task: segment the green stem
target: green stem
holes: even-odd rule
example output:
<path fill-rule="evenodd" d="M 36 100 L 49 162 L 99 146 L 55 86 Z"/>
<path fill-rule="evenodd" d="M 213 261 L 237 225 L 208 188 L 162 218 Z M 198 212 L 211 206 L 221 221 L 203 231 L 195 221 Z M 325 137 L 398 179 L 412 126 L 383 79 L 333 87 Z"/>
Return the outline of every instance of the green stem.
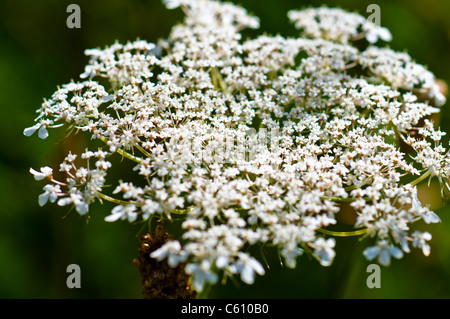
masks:
<path fill-rule="evenodd" d="M 425 179 L 432 174 L 431 173 L 429 170 L 427 172 L 415 180 L 410 183 L 410 185 L 414 186 L 416 185 Z"/>
<path fill-rule="evenodd" d="M 323 196 L 320 198 L 326 200 L 324 199 L 330 200 L 336 202 L 353 202 L 359 199 L 360 198 L 349 198 L 331 197 Z M 372 199 L 368 197 L 363 197 L 361 198 L 368 202 L 372 201 Z"/>
<path fill-rule="evenodd" d="M 218 83 L 223 93 L 229 95 L 230 93 L 226 84 L 219 70 L 215 67 L 211 69 L 211 73 L 213 78 L 213 83 L 217 83 L 215 82 L 218 81 Z"/>
<path fill-rule="evenodd" d="M 175 209 L 170 212 L 172 214 L 185 215 L 192 209 L 190 208 L 186 208 L 188 209 Z"/>
<path fill-rule="evenodd" d="M 347 187 L 346 186 L 345 191 L 350 191 L 358 188 L 359 187 L 355 185 L 352 185 Z"/>
<path fill-rule="evenodd" d="M 119 148 L 115 151 L 124 157 L 125 157 L 137 163 L 141 163 L 142 161 L 142 159 L 131 154 Z M 99 137 L 101 141 L 102 140 L 106 145 L 108 142 L 108 140 L 107 139 L 103 137 Z"/>
<path fill-rule="evenodd" d="M 359 236 L 364 234 L 368 231 L 367 230 L 366 228 L 354 231 L 347 231 L 349 232 L 342 231 L 344 232 L 326 230 L 321 228 L 318 229 L 318 231 L 328 235 L 339 237 L 344 237 Z"/>
<path fill-rule="evenodd" d="M 149 153 L 143 148 L 139 145 L 136 145 L 136 148 L 146 156 L 149 157 L 151 157 L 150 153 Z"/>
<path fill-rule="evenodd" d="M 125 206 L 131 204 L 131 202 L 129 202 L 113 198 L 109 196 L 102 193 L 98 193 L 97 195 L 102 199 L 106 200 L 113 203 Z"/>

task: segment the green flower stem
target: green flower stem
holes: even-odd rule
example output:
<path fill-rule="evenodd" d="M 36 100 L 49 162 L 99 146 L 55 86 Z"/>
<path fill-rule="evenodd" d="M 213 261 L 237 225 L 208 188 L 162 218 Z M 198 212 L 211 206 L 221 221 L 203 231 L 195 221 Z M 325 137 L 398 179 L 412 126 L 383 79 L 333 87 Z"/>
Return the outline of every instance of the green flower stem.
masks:
<path fill-rule="evenodd" d="M 99 192 L 98 194 L 97 194 L 100 198 L 113 203 L 125 206 L 131 204 L 131 202 L 129 202 L 117 199 L 104 194 Z"/>
<path fill-rule="evenodd" d="M 230 93 L 226 84 L 218 68 L 215 67 L 211 69 L 211 73 L 213 82 L 216 87 L 217 90 L 219 86 L 222 91 L 222 92 L 228 95 L 230 94 Z"/>
<path fill-rule="evenodd" d="M 355 185 L 352 185 L 347 187 L 346 186 L 345 191 L 350 191 L 358 188 L 359 187 Z"/>
<path fill-rule="evenodd" d="M 146 156 L 149 157 L 151 157 L 150 153 L 149 153 L 143 148 L 139 145 L 136 145 L 136 148 Z"/>
<path fill-rule="evenodd" d="M 171 214 L 185 215 L 189 212 L 191 208 L 186 208 L 188 209 L 175 209 L 171 211 Z"/>
<path fill-rule="evenodd" d="M 347 198 L 329 197 L 323 196 L 322 199 L 328 199 L 337 202 L 352 202 L 356 200 L 356 198 Z M 431 173 L 428 169 L 428 171 L 413 181 L 409 183 L 412 186 L 414 186 L 418 184 L 422 181 L 424 180 L 431 175 Z M 352 185 L 345 188 L 346 191 L 350 191 L 358 188 L 358 186 L 354 185 Z M 366 198 L 362 198 L 366 200 L 366 201 L 370 201 L 372 199 Z"/>
<path fill-rule="evenodd" d="M 119 148 L 118 147 L 116 152 L 125 157 L 137 163 L 141 163 L 142 161 L 142 159 L 131 154 Z M 103 137 L 99 137 L 106 145 L 108 141 L 107 139 Z"/>
<path fill-rule="evenodd" d="M 319 228 L 318 231 L 325 234 L 338 237 L 347 237 L 364 235 L 367 231 L 367 229 L 366 228 L 354 231 L 347 231 L 349 232 L 343 231 L 342 232 L 336 231 L 332 231 Z"/>
<path fill-rule="evenodd" d="M 322 196 L 321 199 L 325 200 L 330 200 L 336 202 L 353 202 L 359 199 L 360 198 L 348 198 L 334 197 Z M 370 202 L 372 201 L 372 199 L 368 197 L 362 197 L 365 201 Z"/>
<path fill-rule="evenodd" d="M 97 195 L 100 198 L 107 201 L 114 203 L 114 204 L 126 206 L 130 204 L 134 204 L 137 207 L 141 207 L 138 203 L 130 201 L 126 201 L 117 199 L 99 192 Z M 166 216 L 170 219 L 171 219 L 170 214 L 173 214 L 181 216 L 183 215 L 187 215 L 191 208 L 186 208 L 188 209 L 176 209 L 172 210 L 168 216 Z M 184 220 L 184 218 L 180 218 L 182 219 L 175 219 L 178 220 Z"/>
<path fill-rule="evenodd" d="M 416 185 L 431 175 L 431 172 L 428 170 L 427 172 L 415 180 L 410 183 L 410 185 L 414 186 Z"/>

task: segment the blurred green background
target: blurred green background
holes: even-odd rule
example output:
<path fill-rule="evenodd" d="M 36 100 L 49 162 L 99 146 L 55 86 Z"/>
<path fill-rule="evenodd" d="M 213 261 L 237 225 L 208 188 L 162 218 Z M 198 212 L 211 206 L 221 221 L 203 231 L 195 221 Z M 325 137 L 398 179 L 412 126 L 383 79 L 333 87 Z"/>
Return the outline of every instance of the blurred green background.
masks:
<path fill-rule="evenodd" d="M 89 222 L 72 212 L 66 216 L 67 209 L 54 205 L 38 206 L 37 198 L 45 184 L 36 182 L 28 172 L 30 167 L 37 169 L 42 166 L 57 167 L 70 148 L 83 150 L 83 140 L 79 138 L 72 139 L 69 145 L 57 145 L 62 135 L 53 130 L 45 142 L 36 136 L 27 139 L 23 134 L 23 129 L 32 125 L 36 110 L 44 98 L 50 96 L 57 86 L 78 78 L 88 60 L 84 55 L 84 49 L 109 45 L 117 40 L 122 43 L 139 38 L 153 42 L 168 35 L 171 26 L 182 19 L 181 10 L 166 10 L 159 0 L 109 0 L 83 1 L 39 0 L 0 0 L 0 105 L 1 109 L 0 124 L 0 298 L 141 298 L 141 285 L 139 275 L 131 260 L 137 255 L 137 235 L 139 228 L 126 222 L 106 223 L 103 220 L 111 206 L 93 205 Z M 317 262 L 301 256 L 296 270 L 282 268 L 273 254 L 269 256 L 270 270 L 253 285 L 236 287 L 233 283 L 212 288 L 210 297 L 281 298 L 450 298 L 450 204 L 445 208 L 437 208 L 443 222 L 437 225 L 419 225 L 433 234 L 431 257 L 426 257 L 416 250 L 399 261 L 395 260 L 389 268 L 381 268 L 381 289 L 368 289 L 366 283 L 368 262 L 363 259 L 362 252 L 371 242 L 347 238 L 337 239 L 337 256 L 333 265 L 327 268 L 319 266 Z M 336 6 L 368 16 L 366 9 L 370 3 L 378 3 L 381 9 L 381 24 L 391 30 L 393 38 L 390 46 L 396 50 L 407 50 L 415 60 L 428 66 L 437 77 L 450 82 L 450 0 L 401 0 L 379 1 L 341 0 L 325 1 L 317 0 L 277 1 L 243 0 L 236 1 L 261 18 L 261 32 L 291 36 L 297 33 L 286 17 L 287 10 L 313 5 Z M 66 285 L 66 267 L 73 262 L 81 267 L 81 289 L 69 289 Z M 72 2 L 81 6 L 81 29 L 68 29 L 66 8 Z M 450 131 L 450 104 L 443 107 L 441 123 L 442 130 Z M 433 188 L 425 194 L 432 205 L 437 205 L 432 198 L 439 195 L 439 189 Z"/>

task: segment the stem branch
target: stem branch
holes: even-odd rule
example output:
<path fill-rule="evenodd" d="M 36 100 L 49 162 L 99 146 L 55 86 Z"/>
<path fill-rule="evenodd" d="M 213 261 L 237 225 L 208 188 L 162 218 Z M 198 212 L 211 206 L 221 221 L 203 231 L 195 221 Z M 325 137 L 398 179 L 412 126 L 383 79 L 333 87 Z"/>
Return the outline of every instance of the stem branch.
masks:
<path fill-rule="evenodd" d="M 328 235 L 340 237 L 344 237 L 359 236 L 364 234 L 368 231 L 367 230 L 366 228 L 354 231 L 342 231 L 344 232 L 336 231 L 332 231 L 319 228 L 318 231 Z"/>

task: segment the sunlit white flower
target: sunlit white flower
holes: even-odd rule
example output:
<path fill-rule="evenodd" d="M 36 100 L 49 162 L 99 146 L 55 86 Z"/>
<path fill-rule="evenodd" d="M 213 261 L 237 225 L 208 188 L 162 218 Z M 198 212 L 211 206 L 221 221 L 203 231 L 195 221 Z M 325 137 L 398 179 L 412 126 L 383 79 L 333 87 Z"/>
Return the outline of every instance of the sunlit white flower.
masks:
<path fill-rule="evenodd" d="M 438 223 L 442 221 L 441 220 L 439 216 L 435 213 L 432 211 L 428 209 L 426 209 L 421 215 L 426 224 L 434 223 Z"/>
<path fill-rule="evenodd" d="M 367 41 L 373 44 L 377 42 L 379 38 L 380 39 L 384 41 L 389 42 L 392 40 L 392 35 L 388 29 L 381 27 L 377 27 L 379 28 L 373 28 L 369 29 L 365 37 L 366 37 Z"/>
<path fill-rule="evenodd" d="M 297 257 L 303 254 L 304 251 L 299 248 L 296 243 L 291 243 L 293 244 L 288 244 L 281 250 L 281 254 L 284 258 L 287 267 L 291 268 L 295 268 L 297 263 Z"/>
<path fill-rule="evenodd" d="M 311 254 L 324 266 L 330 266 L 335 258 L 335 239 L 323 237 L 329 225 L 337 224 L 345 202 L 355 216 L 355 234 L 364 234 L 377 242 L 363 252 L 366 258 L 385 265 L 411 251 L 409 243 L 429 255 L 428 232 L 411 234 L 412 224 L 423 220 L 426 224 L 440 221 L 438 215 L 422 204 L 417 196 L 417 184 L 430 178 L 439 180 L 444 190 L 450 188 L 450 152 L 442 145 L 443 133 L 430 118 L 445 101 L 434 75 L 405 52 L 397 52 L 388 47 L 376 45 L 379 40 L 391 41 L 390 31 L 367 20 L 364 16 L 338 9 L 321 7 L 289 12 L 289 18 L 299 30 L 299 37 L 261 35 L 251 39 L 241 34 L 242 28 L 257 28 L 260 20 L 235 4 L 206 0 L 164 0 L 169 9 L 180 7 L 187 17 L 157 44 L 139 40 L 84 51 L 89 58 L 80 82 L 71 82 L 60 87 L 41 105 L 34 125 L 23 131 L 28 137 L 37 131 L 40 138 L 48 137 L 48 130 L 63 126 L 86 136 L 87 148 L 79 155 L 68 152 L 54 177 L 52 168 L 30 169 L 36 180 L 50 179 L 39 199 L 40 206 L 52 202 L 73 206 L 80 215 L 86 215 L 95 201 L 115 203 L 105 221 L 135 221 L 139 219 L 180 220 L 181 241 L 173 240 L 151 253 L 158 260 L 167 259 L 170 267 L 187 262 L 186 272 L 193 275 L 193 287 L 199 291 L 207 283 L 216 283 L 220 272 L 239 275 L 243 283 L 252 284 L 256 274 L 264 275 L 264 267 L 248 252 L 274 247 L 288 267 L 295 267 L 300 254 Z M 407 154 L 399 141 L 409 145 Z"/>
<path fill-rule="evenodd" d="M 46 178 L 51 178 L 53 173 L 53 172 L 52 168 L 51 168 L 47 166 L 40 168 L 40 172 L 37 171 L 32 168 L 29 169 L 30 173 L 34 175 L 35 180 L 42 180 Z"/>
<path fill-rule="evenodd" d="M 332 263 L 335 256 L 335 252 L 333 248 L 335 247 L 335 240 L 334 238 L 324 239 L 323 237 L 319 237 L 313 244 L 315 257 L 316 256 L 319 260 L 320 264 L 323 266 L 330 266 Z"/>
<path fill-rule="evenodd" d="M 213 284 L 217 282 L 218 278 L 217 274 L 211 271 L 211 263 L 207 260 L 202 260 L 199 264 L 191 263 L 187 264 L 185 270 L 187 274 L 191 274 L 193 277 L 193 288 L 199 291 L 203 290 L 204 285 L 208 283 Z"/>
<path fill-rule="evenodd" d="M 30 136 L 34 134 L 36 130 L 38 130 L 41 126 L 41 124 L 39 123 L 35 125 L 24 129 L 24 135 L 26 136 Z"/>
<path fill-rule="evenodd" d="M 150 254 L 151 258 L 155 258 L 159 261 L 163 260 L 163 259 L 167 258 L 169 266 L 176 267 L 180 262 L 184 262 L 187 257 L 186 252 L 182 250 L 181 244 L 177 241 L 169 241 L 161 247 Z"/>
<path fill-rule="evenodd" d="M 164 0 L 164 3 L 168 9 L 174 9 L 187 2 L 189 2 L 186 0 Z"/>
<path fill-rule="evenodd" d="M 130 222 L 134 222 L 137 218 L 138 215 L 136 206 L 133 204 L 129 204 L 125 206 L 121 205 L 117 206 L 111 211 L 111 215 L 105 217 L 105 221 L 109 222 L 113 222 L 119 219 L 125 220 L 125 219 L 129 221 Z"/>
<path fill-rule="evenodd" d="M 427 242 L 431 240 L 432 239 L 432 235 L 428 232 L 422 232 L 416 231 L 412 234 L 413 242 L 413 246 L 422 249 L 422 251 L 425 256 L 429 256 L 431 248 Z"/>
<path fill-rule="evenodd" d="M 240 253 L 238 257 L 239 259 L 229 267 L 231 273 L 236 274 L 240 274 L 241 280 L 248 284 L 253 284 L 255 279 L 255 273 L 260 275 L 264 275 L 265 273 L 264 269 L 260 263 L 254 258 L 245 253 Z"/>
<path fill-rule="evenodd" d="M 88 203 L 86 203 L 81 194 L 77 192 L 78 193 L 72 193 L 67 197 L 60 198 L 57 204 L 60 206 L 66 206 L 72 204 L 74 205 L 77 211 L 80 215 L 84 215 L 88 213 L 89 207 Z"/>
<path fill-rule="evenodd" d="M 47 184 L 44 187 L 45 192 L 39 196 L 39 204 L 40 206 L 44 206 L 47 202 L 49 200 L 53 203 L 57 200 L 59 195 L 61 194 L 61 190 L 60 185 Z"/>
<path fill-rule="evenodd" d="M 377 259 L 379 263 L 385 266 L 389 266 L 391 261 L 391 256 L 397 259 L 403 258 L 403 253 L 401 249 L 392 245 L 386 240 L 380 240 L 376 246 L 369 247 L 365 249 L 363 253 L 365 257 L 369 260 Z"/>

